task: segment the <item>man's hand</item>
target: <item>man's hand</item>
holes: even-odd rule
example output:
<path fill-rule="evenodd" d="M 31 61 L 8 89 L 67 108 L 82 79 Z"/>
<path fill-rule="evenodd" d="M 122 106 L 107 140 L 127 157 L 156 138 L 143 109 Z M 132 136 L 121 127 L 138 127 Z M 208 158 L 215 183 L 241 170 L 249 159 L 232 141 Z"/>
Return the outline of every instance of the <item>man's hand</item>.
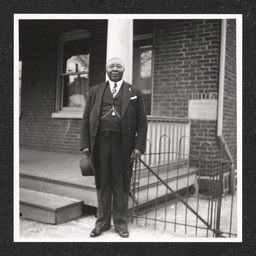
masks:
<path fill-rule="evenodd" d="M 140 158 L 142 154 L 138 149 L 134 149 L 131 156 L 131 162 L 134 161 L 136 161 L 137 162 L 139 158 Z"/>
<path fill-rule="evenodd" d="M 91 153 L 90 152 L 89 148 L 85 148 L 81 151 L 89 157 Z"/>

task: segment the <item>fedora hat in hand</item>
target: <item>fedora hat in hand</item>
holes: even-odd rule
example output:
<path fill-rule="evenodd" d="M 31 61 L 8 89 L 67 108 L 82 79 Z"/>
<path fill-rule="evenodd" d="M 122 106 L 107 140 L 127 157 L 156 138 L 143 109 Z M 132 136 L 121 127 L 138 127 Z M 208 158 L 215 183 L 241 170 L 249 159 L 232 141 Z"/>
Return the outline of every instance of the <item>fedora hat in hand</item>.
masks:
<path fill-rule="evenodd" d="M 90 156 L 88 156 L 80 160 L 80 166 L 81 172 L 83 176 L 94 176 L 94 167 Z"/>

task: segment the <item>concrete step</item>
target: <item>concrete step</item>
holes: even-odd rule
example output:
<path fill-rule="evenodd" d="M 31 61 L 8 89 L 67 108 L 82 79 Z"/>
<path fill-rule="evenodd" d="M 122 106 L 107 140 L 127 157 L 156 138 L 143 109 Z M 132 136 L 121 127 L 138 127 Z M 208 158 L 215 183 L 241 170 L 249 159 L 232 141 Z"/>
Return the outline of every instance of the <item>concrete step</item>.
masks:
<path fill-rule="evenodd" d="M 177 169 L 181 169 L 185 167 L 187 167 L 188 161 L 188 160 L 184 159 L 186 160 L 175 161 L 171 162 L 168 164 L 163 164 L 155 166 L 151 166 L 151 169 L 155 172 L 159 174 L 164 173 L 168 172 L 167 171 L 171 172 L 172 171 L 176 171 Z M 148 172 L 147 168 L 141 164 L 140 169 L 140 176 L 141 178 L 146 177 L 148 177 L 148 173 L 150 175 L 153 175 L 149 172 Z"/>
<path fill-rule="evenodd" d="M 62 197 L 57 195 L 41 192 L 28 189 L 20 188 L 20 217 L 36 221 L 52 224 L 59 224 L 73 219 L 82 216 L 82 201 L 75 199 L 66 197 Z"/>
<path fill-rule="evenodd" d="M 195 177 L 197 173 L 197 168 L 180 167 L 177 169 L 170 170 L 169 171 L 168 166 L 163 166 L 159 168 L 155 167 L 151 168 L 153 172 L 159 176 L 162 180 L 167 181 L 176 181 L 179 183 L 185 182 L 183 181 L 185 180 L 181 178 L 192 176 Z M 140 190 L 148 187 L 148 186 L 152 187 L 157 185 L 157 183 L 161 183 L 159 180 L 152 172 L 148 171 L 147 175 L 142 176 L 141 177 L 140 172 L 136 175 L 137 176 L 132 178 L 136 179 L 136 182 L 135 182 L 137 189 L 139 186 Z"/>
<path fill-rule="evenodd" d="M 137 176 L 136 179 L 135 187 L 132 187 L 132 193 L 136 200 L 137 204 L 141 205 L 165 196 L 169 195 L 173 193 L 172 191 L 176 192 L 186 188 L 196 186 L 197 172 L 197 168 L 191 168 L 183 167 L 183 168 L 176 170 L 169 171 L 168 174 L 163 172 L 159 173 L 159 177 L 173 190 L 171 191 L 167 189 L 165 185 L 154 176 L 150 175 L 139 180 Z"/>
<path fill-rule="evenodd" d="M 97 202 L 97 198 L 96 189 L 94 181 L 94 177 L 83 177 L 80 173 L 76 174 L 79 175 L 79 181 L 74 181 L 69 179 L 65 179 L 65 175 L 61 176 L 60 174 L 58 179 L 49 175 L 47 176 L 34 175 L 21 173 L 20 176 L 20 187 L 23 188 L 44 192 L 66 197 L 75 198 L 83 201 L 83 204 L 95 207 L 98 207 Z"/>
<path fill-rule="evenodd" d="M 75 198 L 83 201 L 83 204 L 98 208 L 97 202 L 97 198 L 96 189 L 94 181 L 94 177 L 84 177 L 79 173 L 73 175 L 80 177 L 78 178 L 72 178 L 68 172 L 62 174 L 56 175 L 52 175 L 48 170 L 49 174 L 45 172 L 36 174 L 36 171 L 32 174 L 20 173 L 20 187 L 22 188 L 34 190 L 66 197 Z M 151 168 L 165 181 L 172 182 L 172 186 L 176 187 L 177 179 L 179 184 L 178 188 L 184 188 L 188 184 L 193 187 L 194 183 L 194 179 L 196 175 L 196 169 L 189 169 L 189 175 L 188 174 L 188 168 L 186 164 L 185 167 L 180 166 L 175 168 L 173 165 L 171 169 L 170 166 L 164 165 L 166 166 L 155 167 Z M 156 189 L 152 188 L 160 185 L 155 176 L 154 177 L 151 173 L 144 169 L 140 170 L 140 181 L 138 181 L 138 176 L 137 174 L 135 186 L 137 191 L 141 191 L 141 194 L 146 193 L 147 188 L 152 190 L 148 192 L 154 200 L 155 199 L 154 192 Z M 129 208 L 133 207 L 132 206 L 132 200 L 130 197 Z M 189 180 L 189 184 L 187 181 L 186 176 L 190 176 Z M 133 189 L 133 183 L 130 188 Z M 140 187 L 138 190 L 138 183 Z M 168 176 L 166 175 L 168 170 Z"/>

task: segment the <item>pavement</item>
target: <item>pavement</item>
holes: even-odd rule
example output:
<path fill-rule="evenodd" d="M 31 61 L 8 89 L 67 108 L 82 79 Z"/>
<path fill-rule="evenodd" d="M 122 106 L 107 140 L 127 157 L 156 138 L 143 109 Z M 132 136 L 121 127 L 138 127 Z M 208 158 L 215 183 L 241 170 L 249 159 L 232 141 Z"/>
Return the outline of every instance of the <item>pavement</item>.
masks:
<path fill-rule="evenodd" d="M 137 226 L 137 224 L 129 224 L 129 231 L 130 235 L 129 238 L 123 238 L 118 235 L 113 226 L 110 231 L 103 232 L 101 236 L 94 238 L 90 238 L 90 233 L 94 226 L 96 219 L 93 215 L 89 216 L 84 216 L 74 220 L 64 223 L 57 225 L 53 225 L 32 221 L 30 220 L 20 219 L 20 239 L 23 241 L 44 241 L 51 242 L 49 241 L 78 242 L 161 242 L 165 241 L 167 242 L 171 242 L 173 238 L 182 238 L 187 237 L 177 234 L 175 234 L 169 231 L 165 231 L 159 230 L 149 227 L 146 228 L 141 226 Z"/>

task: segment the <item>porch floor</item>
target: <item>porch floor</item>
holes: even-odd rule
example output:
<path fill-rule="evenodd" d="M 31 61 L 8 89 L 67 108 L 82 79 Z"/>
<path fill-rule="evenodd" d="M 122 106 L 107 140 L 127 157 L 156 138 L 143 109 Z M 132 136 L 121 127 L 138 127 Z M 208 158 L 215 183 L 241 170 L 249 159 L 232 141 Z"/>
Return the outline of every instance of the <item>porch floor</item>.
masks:
<path fill-rule="evenodd" d="M 83 177 L 80 170 L 79 165 L 80 160 L 85 156 L 82 154 L 75 154 L 55 152 L 49 152 L 33 150 L 24 149 L 20 149 L 20 174 L 33 175 L 42 178 L 49 178 L 53 180 L 66 182 L 72 184 L 86 186 L 93 188 L 95 188 L 94 178 L 93 176 Z"/>

